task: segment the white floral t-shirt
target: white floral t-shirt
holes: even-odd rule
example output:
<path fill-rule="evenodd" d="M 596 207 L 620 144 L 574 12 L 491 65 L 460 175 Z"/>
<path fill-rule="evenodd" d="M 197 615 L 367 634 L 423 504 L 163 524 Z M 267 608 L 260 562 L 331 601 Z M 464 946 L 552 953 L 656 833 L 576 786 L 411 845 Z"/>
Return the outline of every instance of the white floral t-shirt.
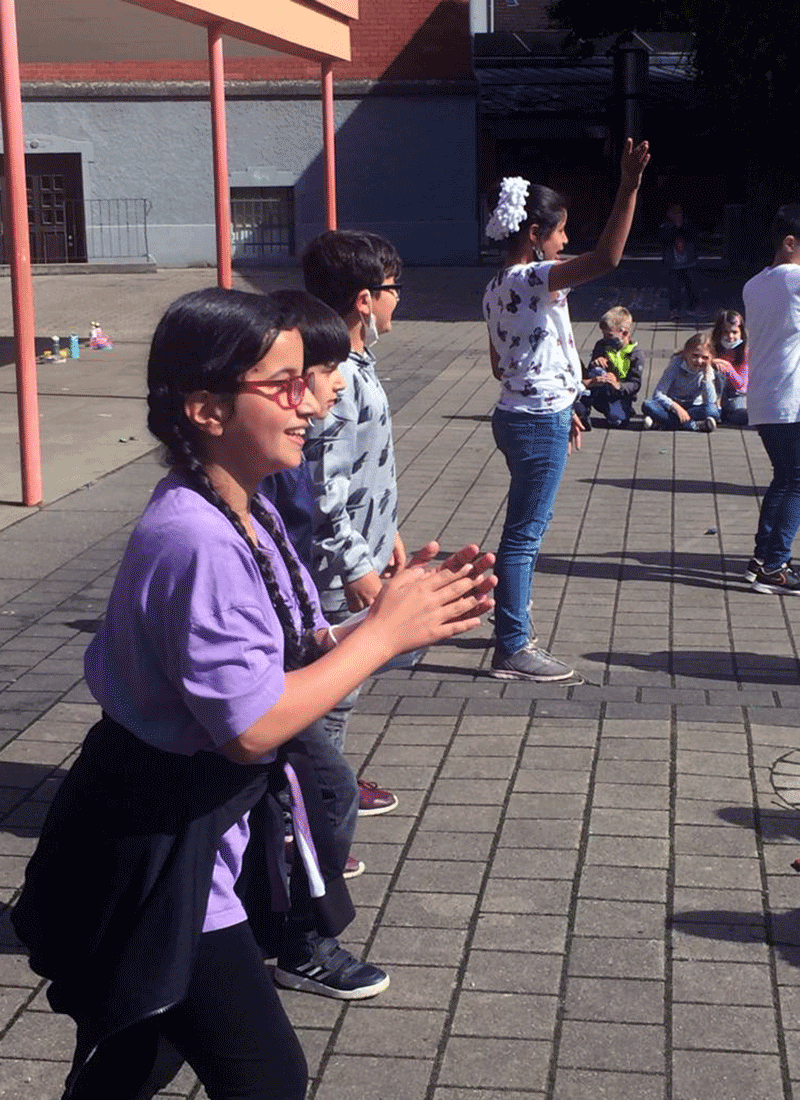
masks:
<path fill-rule="evenodd" d="M 483 310 L 492 345 L 498 356 L 502 380 L 498 407 L 508 411 L 532 413 L 556 413 L 572 405 L 581 388 L 581 364 L 575 345 L 567 303 L 567 289 L 551 295 L 547 287 L 552 261 L 513 265 L 501 271 L 488 285 L 483 300 Z"/>

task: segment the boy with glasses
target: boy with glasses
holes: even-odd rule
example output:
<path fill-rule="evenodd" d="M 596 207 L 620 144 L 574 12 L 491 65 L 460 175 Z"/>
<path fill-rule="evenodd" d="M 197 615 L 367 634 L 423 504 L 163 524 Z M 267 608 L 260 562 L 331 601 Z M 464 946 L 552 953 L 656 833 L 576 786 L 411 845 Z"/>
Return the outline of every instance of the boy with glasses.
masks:
<path fill-rule="evenodd" d="M 376 360 L 370 348 L 389 329 L 400 291 L 401 260 L 393 246 L 379 235 L 365 232 L 329 231 L 313 240 L 303 255 L 305 289 L 335 310 L 344 321 L 350 335 L 350 353 L 339 368 L 347 384 L 327 418 L 312 424 L 305 450 L 315 494 L 313 573 L 326 617 L 333 624 L 369 607 L 381 589 L 383 579 L 403 567 L 407 556 L 397 529 L 397 490 L 391 419 L 388 400 L 376 372 Z M 390 812 L 399 803 L 395 795 L 366 780 L 359 780 L 359 814 L 369 816 Z M 320 721 L 334 745 L 343 752 L 350 713 L 359 695 L 356 690 Z"/>

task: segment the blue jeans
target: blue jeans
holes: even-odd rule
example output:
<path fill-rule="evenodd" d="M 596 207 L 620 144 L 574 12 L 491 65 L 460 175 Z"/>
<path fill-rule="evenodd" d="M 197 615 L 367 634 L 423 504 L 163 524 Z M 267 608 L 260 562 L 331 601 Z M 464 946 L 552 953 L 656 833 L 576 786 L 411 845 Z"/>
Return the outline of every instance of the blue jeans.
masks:
<path fill-rule="evenodd" d="M 758 431 L 773 468 L 773 478 L 763 498 L 755 544 L 754 556 L 763 561 L 764 571 L 774 571 L 790 560 L 793 540 L 800 526 L 800 423 L 759 425 Z"/>
<path fill-rule="evenodd" d="M 697 430 L 697 422 L 701 422 L 710 417 L 718 423 L 720 419 L 720 411 L 716 403 L 684 406 L 690 417 L 690 421 L 684 424 L 680 422 L 676 413 L 655 400 L 645 400 L 642 405 L 642 412 L 644 416 L 649 415 L 658 426 L 668 430 Z"/>
<path fill-rule="evenodd" d="M 341 755 L 345 750 L 347 729 L 351 713 L 357 702 L 363 685 L 359 685 L 320 719 L 316 724 L 327 736 L 333 746 Z M 348 608 L 344 592 L 330 590 L 323 595 L 322 603 L 324 616 L 331 625 L 339 624 L 349 618 L 353 613 Z"/>
<path fill-rule="evenodd" d="M 529 637 L 529 601 L 535 566 L 542 540 L 552 518 L 552 508 L 567 460 L 572 406 L 558 413 L 536 414 L 517 413 L 495 408 L 492 425 L 495 442 L 505 459 L 511 477 L 505 522 L 495 565 L 498 584 L 495 590 L 497 648 L 504 655 L 513 654 L 525 646 Z"/>

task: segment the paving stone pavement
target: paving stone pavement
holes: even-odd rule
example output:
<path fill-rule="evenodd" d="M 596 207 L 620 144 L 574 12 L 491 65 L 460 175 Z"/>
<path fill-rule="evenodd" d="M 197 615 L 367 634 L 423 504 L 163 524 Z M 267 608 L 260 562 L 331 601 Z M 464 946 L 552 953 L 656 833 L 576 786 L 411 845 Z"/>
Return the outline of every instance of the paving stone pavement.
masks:
<path fill-rule="evenodd" d="M 768 468 L 756 433 L 722 429 L 710 436 L 645 433 L 595 429 L 569 463 L 535 579 L 534 613 L 542 642 L 578 669 L 586 682 L 570 687 L 497 682 L 487 676 L 491 627 L 428 651 L 417 669 L 375 676 L 362 695 L 347 744 L 353 766 L 400 794 L 396 812 L 359 823 L 356 849 L 369 870 L 351 885 L 359 915 L 343 938 L 351 949 L 389 968 L 393 984 L 376 1001 L 343 1005 L 302 994 L 284 994 L 314 1074 L 309 1096 L 322 1100 L 769 1100 L 800 1096 L 800 885 L 789 865 L 800 854 L 799 601 L 754 595 L 742 581 Z M 81 679 L 83 652 L 103 608 L 128 533 L 162 468 L 144 435 L 141 373 L 150 318 L 178 292 L 209 281 L 208 271 L 151 276 L 49 278 L 38 282 L 40 332 L 68 318 L 69 301 L 91 302 L 110 332 L 127 308 L 123 344 L 102 362 L 85 357 L 55 380 L 44 375 L 48 504 L 40 510 L 14 506 L 15 441 L 7 419 L 0 469 L 0 807 L 0 902 L 12 903 L 49 801 L 97 710 Z M 476 307 L 487 272 L 430 269 L 404 274 L 406 316 L 376 349 L 394 411 L 403 533 L 412 547 L 435 536 L 449 552 L 470 539 L 494 549 L 502 524 L 507 475 L 492 443 L 489 416 L 495 393 Z M 0 942 L 0 1099 L 58 1100 L 71 1052 L 72 1024 L 52 1013 L 5 921 Z M 688 331 L 647 319 L 636 330 L 650 367 L 646 391 Z M 112 430 L 136 437 L 137 450 L 121 450 L 97 431 L 97 414 L 122 393 L 126 403 Z M 578 300 L 576 335 L 583 350 L 594 342 L 593 294 Z M 163 1096 L 205 1097 L 186 1068 Z M 73 453 L 90 471 L 86 488 L 74 485 Z M 0 390 L 13 394 L 13 367 L 0 368 Z M 288 281 L 281 271 L 258 284 Z"/>

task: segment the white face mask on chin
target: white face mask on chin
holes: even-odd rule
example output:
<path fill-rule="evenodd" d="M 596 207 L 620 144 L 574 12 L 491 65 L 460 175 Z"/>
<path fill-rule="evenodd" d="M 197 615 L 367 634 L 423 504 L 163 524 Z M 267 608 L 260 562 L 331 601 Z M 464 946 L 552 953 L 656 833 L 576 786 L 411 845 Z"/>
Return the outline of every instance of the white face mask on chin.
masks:
<path fill-rule="evenodd" d="M 370 308 L 369 316 L 366 321 L 362 319 L 362 337 L 365 347 L 369 348 L 375 344 L 379 339 L 379 334 L 374 313 Z"/>

